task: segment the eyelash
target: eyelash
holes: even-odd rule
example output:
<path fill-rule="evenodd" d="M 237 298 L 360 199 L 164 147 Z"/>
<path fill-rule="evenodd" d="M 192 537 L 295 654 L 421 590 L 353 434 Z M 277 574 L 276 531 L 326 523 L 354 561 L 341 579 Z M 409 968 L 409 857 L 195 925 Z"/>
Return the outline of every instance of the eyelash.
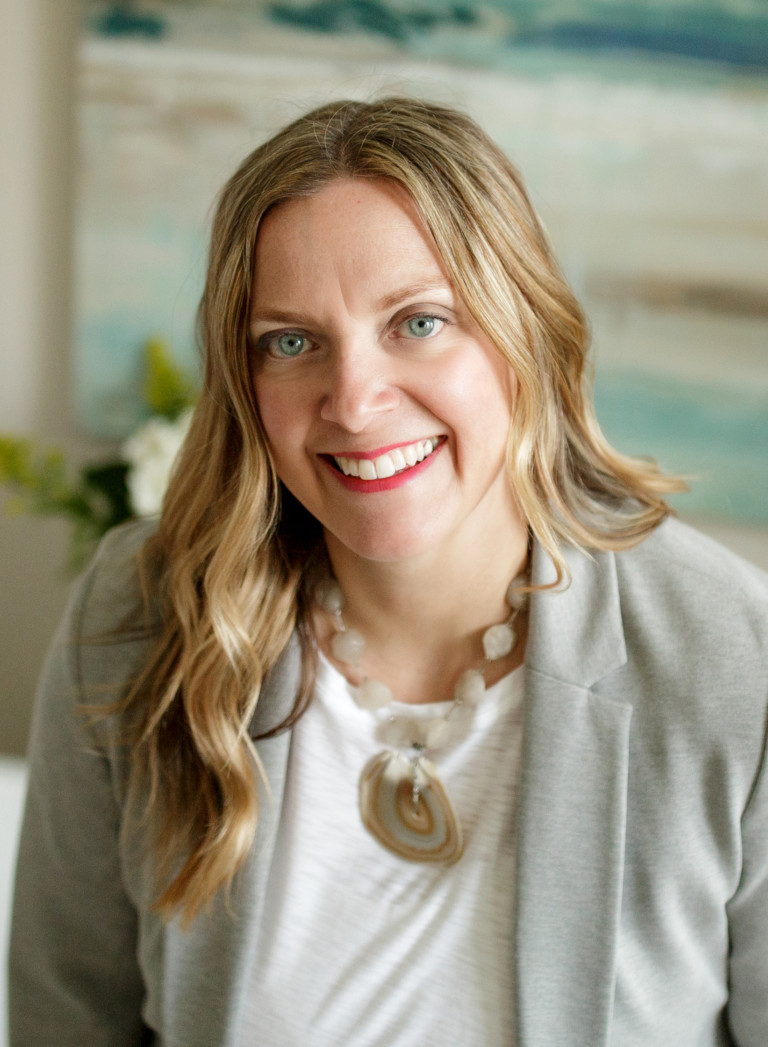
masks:
<path fill-rule="evenodd" d="M 280 360 L 288 360 L 305 356 L 305 352 L 298 353 L 293 357 L 270 352 L 270 344 L 274 343 L 280 338 L 287 336 L 294 336 L 312 343 L 313 339 L 308 335 L 298 330 L 287 329 L 279 331 L 266 333 L 257 340 L 256 348 L 273 359 Z M 440 326 L 436 332 L 432 332 L 423 339 L 413 336 L 412 340 L 429 340 L 441 331 L 442 327 L 450 325 L 452 321 L 442 315 L 432 312 L 418 312 L 407 316 L 394 325 L 394 330 L 398 331 L 407 324 L 415 320 L 435 320 Z"/>

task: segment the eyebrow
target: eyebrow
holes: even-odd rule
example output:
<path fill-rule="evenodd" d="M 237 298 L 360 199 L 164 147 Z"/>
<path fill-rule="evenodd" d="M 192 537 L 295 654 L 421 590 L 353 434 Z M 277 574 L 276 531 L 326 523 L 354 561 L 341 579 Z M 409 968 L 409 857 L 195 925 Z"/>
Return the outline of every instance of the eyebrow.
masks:
<path fill-rule="evenodd" d="M 377 309 L 383 311 L 393 308 L 405 301 L 438 290 L 452 292 L 451 285 L 444 279 L 415 282 L 398 289 L 384 296 L 377 304 Z M 268 307 L 252 311 L 249 317 L 249 326 L 261 322 L 267 321 L 280 324 L 308 325 L 312 322 L 311 318 L 295 311 L 286 311 L 282 309 Z"/>
<path fill-rule="evenodd" d="M 452 291 L 450 284 L 444 279 L 417 282 L 410 284 L 391 293 L 380 300 L 379 307 L 383 310 L 396 306 L 402 302 L 436 290 L 443 290 Z"/>

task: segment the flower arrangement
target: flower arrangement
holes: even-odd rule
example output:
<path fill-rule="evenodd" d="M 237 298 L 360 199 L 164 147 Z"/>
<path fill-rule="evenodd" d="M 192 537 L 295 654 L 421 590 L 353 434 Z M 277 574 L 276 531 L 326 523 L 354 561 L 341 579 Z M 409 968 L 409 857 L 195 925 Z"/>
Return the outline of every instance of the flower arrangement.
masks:
<path fill-rule="evenodd" d="M 28 439 L 0 433 L 0 483 L 10 494 L 5 506 L 7 512 L 68 517 L 73 526 L 70 562 L 73 569 L 79 569 L 90 556 L 96 543 L 108 529 L 131 518 L 158 514 L 174 461 L 186 435 L 196 397 L 194 387 L 172 360 L 165 343 L 153 338 L 144 348 L 145 370 L 143 393 L 149 419 L 122 446 L 119 453 L 102 462 L 90 463 L 79 468 L 72 477 L 63 454 L 56 449 L 41 449 Z"/>

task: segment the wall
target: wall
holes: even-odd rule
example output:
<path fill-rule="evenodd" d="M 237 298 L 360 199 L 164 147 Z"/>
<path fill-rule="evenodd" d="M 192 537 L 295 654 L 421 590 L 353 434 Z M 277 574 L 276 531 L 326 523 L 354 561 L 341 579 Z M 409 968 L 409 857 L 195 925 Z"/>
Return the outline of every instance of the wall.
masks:
<path fill-rule="evenodd" d="M 0 343 L 0 429 L 30 434 L 74 449 L 77 443 L 71 424 L 68 393 L 70 364 L 72 188 L 74 75 L 79 6 L 76 0 L 1 0 L 0 9 L 0 143 L 3 159 L 0 176 L 0 313 L 3 319 Z M 66 580 L 62 572 L 66 546 L 66 529 L 62 523 L 0 516 L 0 667 L 0 751 L 21 753 L 25 744 L 32 690 L 44 647 L 66 598 Z"/>

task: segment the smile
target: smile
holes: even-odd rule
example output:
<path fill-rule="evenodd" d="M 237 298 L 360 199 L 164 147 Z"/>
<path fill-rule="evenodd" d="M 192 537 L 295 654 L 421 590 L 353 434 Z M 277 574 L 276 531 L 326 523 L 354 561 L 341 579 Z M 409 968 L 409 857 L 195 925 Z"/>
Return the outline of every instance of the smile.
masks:
<path fill-rule="evenodd" d="M 333 456 L 334 463 L 345 476 L 358 478 L 364 481 L 371 481 L 387 479 L 412 468 L 430 456 L 440 443 L 439 437 L 432 437 L 392 449 L 374 458 L 363 458 L 340 456 Z"/>

